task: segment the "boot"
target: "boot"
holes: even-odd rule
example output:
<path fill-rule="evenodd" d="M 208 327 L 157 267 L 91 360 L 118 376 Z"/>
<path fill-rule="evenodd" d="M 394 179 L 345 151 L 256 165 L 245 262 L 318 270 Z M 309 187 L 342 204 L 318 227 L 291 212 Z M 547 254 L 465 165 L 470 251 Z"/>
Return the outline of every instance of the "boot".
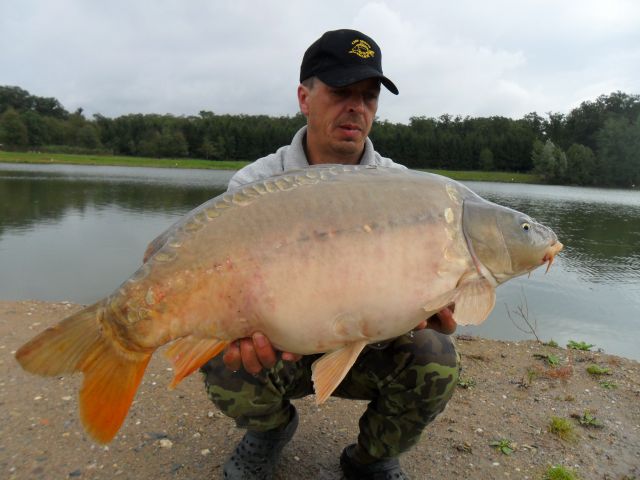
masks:
<path fill-rule="evenodd" d="M 409 478 L 401 468 L 397 458 L 380 459 L 371 463 L 359 463 L 353 456 L 353 451 L 357 445 L 353 444 L 346 447 L 343 451 L 340 458 L 340 465 L 346 480 L 409 480 Z"/>
<path fill-rule="evenodd" d="M 291 405 L 292 414 L 289 423 L 283 428 L 261 432 L 248 430 L 230 457 L 224 465 L 223 470 L 225 480 L 268 480 L 272 479 L 275 468 L 283 448 L 292 438 L 298 426 L 298 415 L 296 409 Z"/>

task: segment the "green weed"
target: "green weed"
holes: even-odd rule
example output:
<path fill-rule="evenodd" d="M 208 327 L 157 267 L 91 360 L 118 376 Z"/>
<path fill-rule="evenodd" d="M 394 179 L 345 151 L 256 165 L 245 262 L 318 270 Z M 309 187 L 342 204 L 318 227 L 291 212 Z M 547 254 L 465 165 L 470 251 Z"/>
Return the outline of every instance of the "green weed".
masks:
<path fill-rule="evenodd" d="M 590 411 L 586 410 L 582 415 L 578 414 L 571 414 L 571 417 L 577 419 L 580 424 L 585 427 L 596 428 L 603 428 L 604 426 L 601 421 L 596 418 Z"/>
<path fill-rule="evenodd" d="M 602 422 L 593 415 L 588 411 L 585 411 L 582 416 L 578 416 L 578 420 L 580 424 L 586 427 L 598 428 L 602 428 L 603 426 Z"/>
<path fill-rule="evenodd" d="M 572 349 L 585 351 L 589 351 L 591 348 L 595 346 L 596 345 L 590 344 L 586 344 L 588 343 L 582 341 L 578 342 L 573 340 L 569 340 L 567 344 L 567 348 Z"/>
<path fill-rule="evenodd" d="M 617 384 L 616 383 L 612 381 L 603 380 L 599 382 L 599 384 L 600 386 L 605 389 L 615 389 L 617 388 Z"/>
<path fill-rule="evenodd" d="M 558 465 L 550 467 L 545 473 L 543 480 L 579 480 L 579 478 L 573 470 Z"/>
<path fill-rule="evenodd" d="M 457 385 L 462 388 L 465 389 L 470 389 L 476 386 L 476 382 L 474 379 L 470 378 L 459 378 Z"/>
<path fill-rule="evenodd" d="M 590 374 L 595 376 L 602 375 L 608 375 L 611 373 L 609 368 L 607 367 L 601 367 L 595 364 L 593 364 L 588 366 L 586 370 Z"/>
<path fill-rule="evenodd" d="M 492 441 L 489 445 L 495 448 L 499 451 L 505 455 L 510 455 L 514 452 L 515 448 L 511 441 L 508 439 L 499 439 L 501 440 Z"/>
<path fill-rule="evenodd" d="M 575 435 L 574 428 L 573 424 L 568 420 L 560 417 L 553 416 L 549 424 L 548 429 L 549 432 L 557 436 L 562 440 L 567 441 L 571 441 L 575 439 Z"/>
<path fill-rule="evenodd" d="M 554 367 L 558 366 L 561 362 L 560 358 L 558 356 L 551 354 L 534 354 L 534 357 L 539 358 L 545 360 L 550 366 Z"/>
<path fill-rule="evenodd" d="M 559 346 L 557 342 L 552 339 L 545 343 L 543 343 L 543 345 L 551 347 L 556 348 Z"/>

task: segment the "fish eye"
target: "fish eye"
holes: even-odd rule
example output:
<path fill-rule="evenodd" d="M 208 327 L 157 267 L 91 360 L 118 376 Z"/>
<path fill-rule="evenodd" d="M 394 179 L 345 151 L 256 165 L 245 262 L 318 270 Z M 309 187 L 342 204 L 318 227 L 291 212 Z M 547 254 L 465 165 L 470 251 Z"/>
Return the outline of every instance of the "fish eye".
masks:
<path fill-rule="evenodd" d="M 525 222 L 521 224 L 521 228 L 525 231 L 529 231 L 531 227 L 529 223 L 527 222 Z"/>

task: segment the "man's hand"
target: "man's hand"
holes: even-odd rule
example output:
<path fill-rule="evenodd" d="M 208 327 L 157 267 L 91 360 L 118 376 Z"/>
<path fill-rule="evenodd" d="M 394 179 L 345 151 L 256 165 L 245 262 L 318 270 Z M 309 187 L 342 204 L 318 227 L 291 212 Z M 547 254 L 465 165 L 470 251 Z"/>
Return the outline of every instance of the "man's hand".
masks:
<path fill-rule="evenodd" d="M 267 337 L 257 331 L 250 337 L 242 338 L 235 341 L 228 346 L 223 356 L 223 361 L 227 368 L 235 372 L 243 368 L 249 373 L 255 375 L 259 373 L 264 369 L 272 368 L 275 364 L 277 360 L 277 354 Z M 303 356 L 287 352 L 282 352 L 282 359 L 285 361 L 297 361 Z"/>
<path fill-rule="evenodd" d="M 457 325 L 453 317 L 453 305 L 451 308 L 447 307 L 423 321 L 414 329 L 419 330 L 426 328 L 431 328 L 441 333 L 449 335 L 455 332 Z"/>

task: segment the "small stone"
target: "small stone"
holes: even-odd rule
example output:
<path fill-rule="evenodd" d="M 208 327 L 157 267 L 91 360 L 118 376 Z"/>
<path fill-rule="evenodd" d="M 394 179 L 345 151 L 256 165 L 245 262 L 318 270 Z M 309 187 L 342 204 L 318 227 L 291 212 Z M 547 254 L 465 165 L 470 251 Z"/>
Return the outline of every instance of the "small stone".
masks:
<path fill-rule="evenodd" d="M 72 399 L 72 396 L 65 396 L 61 397 L 63 401 L 68 401 Z"/>
<path fill-rule="evenodd" d="M 200 438 L 201 436 L 200 432 L 197 432 L 193 434 L 193 438 Z"/>
<path fill-rule="evenodd" d="M 172 448 L 173 444 L 169 439 L 164 438 L 160 440 L 159 441 L 159 446 L 162 448 Z"/>
<path fill-rule="evenodd" d="M 495 467 L 500 466 L 500 463 L 498 462 L 493 462 L 492 465 L 493 466 Z"/>
<path fill-rule="evenodd" d="M 207 448 L 207 449 L 200 450 L 202 451 L 200 452 L 202 456 L 206 456 L 210 454 L 211 453 L 210 449 Z"/>
<path fill-rule="evenodd" d="M 296 455 L 295 457 L 294 455 L 294 460 L 296 461 L 300 461 L 300 458 Z"/>
<path fill-rule="evenodd" d="M 207 414 L 208 419 L 209 418 L 213 418 L 214 417 L 214 413 L 213 411 L 209 411 Z"/>
<path fill-rule="evenodd" d="M 78 469 L 76 469 L 68 474 L 69 477 L 77 477 L 81 476 L 81 471 Z"/>

